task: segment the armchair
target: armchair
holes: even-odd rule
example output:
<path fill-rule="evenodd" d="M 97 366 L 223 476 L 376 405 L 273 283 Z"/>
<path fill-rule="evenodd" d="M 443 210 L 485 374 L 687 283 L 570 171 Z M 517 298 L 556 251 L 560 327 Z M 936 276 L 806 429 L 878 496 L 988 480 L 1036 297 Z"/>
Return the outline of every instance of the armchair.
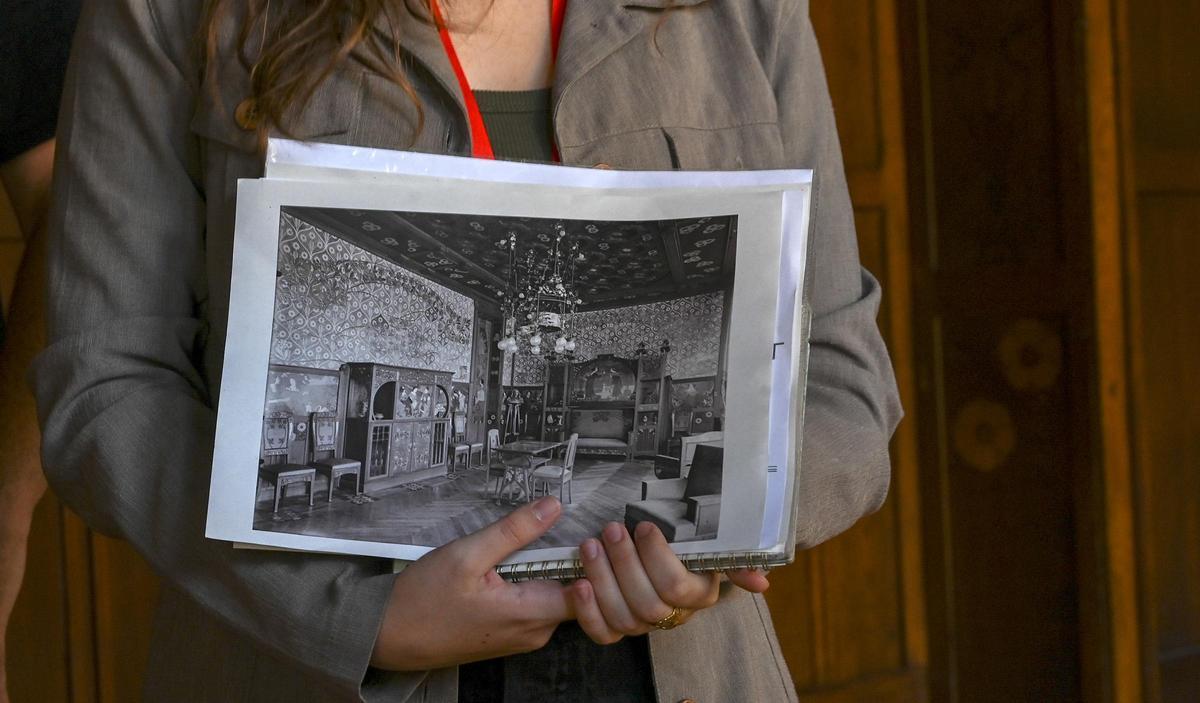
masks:
<path fill-rule="evenodd" d="M 691 467 L 687 477 L 646 481 L 642 482 L 642 500 L 626 505 L 625 524 L 632 531 L 639 522 L 646 521 L 656 524 L 669 542 L 681 542 L 715 538 L 718 531 L 723 467 L 723 448 L 705 444 L 697 444 Z"/>

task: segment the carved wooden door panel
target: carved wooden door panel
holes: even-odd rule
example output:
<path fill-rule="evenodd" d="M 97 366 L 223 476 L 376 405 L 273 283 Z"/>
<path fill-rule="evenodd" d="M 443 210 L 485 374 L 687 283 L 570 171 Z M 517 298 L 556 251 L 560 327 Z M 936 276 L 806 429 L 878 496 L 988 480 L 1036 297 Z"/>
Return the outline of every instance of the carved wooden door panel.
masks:
<path fill-rule="evenodd" d="M 392 432 L 391 453 L 389 471 L 390 476 L 412 472 L 414 468 L 413 436 L 414 432 L 414 424 L 410 422 L 397 422 L 392 425 Z"/>
<path fill-rule="evenodd" d="M 430 468 L 432 455 L 433 427 L 432 422 L 421 422 L 414 425 L 412 443 L 412 459 L 409 471 L 420 471 Z"/>

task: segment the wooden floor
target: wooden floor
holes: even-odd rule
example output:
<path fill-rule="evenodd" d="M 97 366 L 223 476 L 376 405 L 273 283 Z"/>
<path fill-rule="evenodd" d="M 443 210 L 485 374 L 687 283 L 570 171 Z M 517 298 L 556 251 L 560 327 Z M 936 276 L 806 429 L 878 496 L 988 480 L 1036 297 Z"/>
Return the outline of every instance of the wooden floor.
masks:
<path fill-rule="evenodd" d="M 496 504 L 485 489 L 482 469 L 461 470 L 456 480 L 441 477 L 420 482 L 421 491 L 399 486 L 376 492 L 367 491 L 368 500 L 360 503 L 351 502 L 352 492 L 337 490 L 331 504 L 321 499 L 328 495 L 318 489 L 316 502 L 310 510 L 307 499 L 300 491 L 285 495 L 278 514 L 272 515 L 269 504 L 256 510 L 254 529 L 346 539 L 437 546 L 484 527 L 512 510 L 513 503 Z M 564 504 L 564 513 L 553 529 L 531 547 L 577 546 L 587 537 L 596 535 L 610 521 L 623 521 L 625 504 L 641 499 L 641 480 L 654 478 L 652 465 L 599 459 L 578 459 L 572 483 L 573 502 Z"/>

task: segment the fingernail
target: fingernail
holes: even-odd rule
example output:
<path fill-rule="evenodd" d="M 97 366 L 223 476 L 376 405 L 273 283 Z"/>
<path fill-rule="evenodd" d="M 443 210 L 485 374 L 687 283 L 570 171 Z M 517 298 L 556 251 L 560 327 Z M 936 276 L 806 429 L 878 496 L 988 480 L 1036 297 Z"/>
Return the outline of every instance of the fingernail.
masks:
<path fill-rule="evenodd" d="M 638 524 L 635 531 L 638 538 L 644 538 L 648 537 L 652 534 L 654 527 L 652 523 L 644 521 Z"/>
<path fill-rule="evenodd" d="M 592 539 L 588 539 L 582 544 L 582 548 L 585 558 L 592 560 L 597 558 L 599 554 L 599 545 L 597 541 Z"/>
<path fill-rule="evenodd" d="M 559 512 L 560 506 L 557 499 L 553 497 L 545 497 L 532 504 L 532 511 L 536 519 L 543 522 L 555 516 Z"/>
<path fill-rule="evenodd" d="M 624 531 L 623 527 L 619 523 L 614 522 L 610 523 L 604 528 L 603 533 L 606 539 L 611 543 L 617 543 L 621 541 Z"/>

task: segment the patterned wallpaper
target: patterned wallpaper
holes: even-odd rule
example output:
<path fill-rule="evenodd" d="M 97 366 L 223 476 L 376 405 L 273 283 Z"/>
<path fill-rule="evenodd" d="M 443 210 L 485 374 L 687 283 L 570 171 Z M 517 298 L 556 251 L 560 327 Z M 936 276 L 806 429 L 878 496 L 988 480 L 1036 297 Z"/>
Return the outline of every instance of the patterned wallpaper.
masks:
<path fill-rule="evenodd" d="M 716 375 L 719 362 L 723 305 L 723 293 L 710 293 L 697 296 L 635 306 L 577 313 L 571 325 L 577 340 L 576 358 L 581 361 L 591 359 L 604 352 L 631 358 L 639 343 L 645 341 L 650 351 L 657 352 L 663 338 L 670 340 L 672 351 L 668 360 L 667 373 L 676 378 L 690 378 Z M 544 378 L 544 361 L 522 353 L 515 358 L 512 383 L 519 385 L 541 384 Z"/>
<path fill-rule="evenodd" d="M 281 216 L 278 266 L 271 363 L 335 370 L 344 362 L 366 361 L 455 372 L 456 380 L 466 381 L 471 358 L 474 303 L 470 299 L 367 252 L 285 213 Z"/>

